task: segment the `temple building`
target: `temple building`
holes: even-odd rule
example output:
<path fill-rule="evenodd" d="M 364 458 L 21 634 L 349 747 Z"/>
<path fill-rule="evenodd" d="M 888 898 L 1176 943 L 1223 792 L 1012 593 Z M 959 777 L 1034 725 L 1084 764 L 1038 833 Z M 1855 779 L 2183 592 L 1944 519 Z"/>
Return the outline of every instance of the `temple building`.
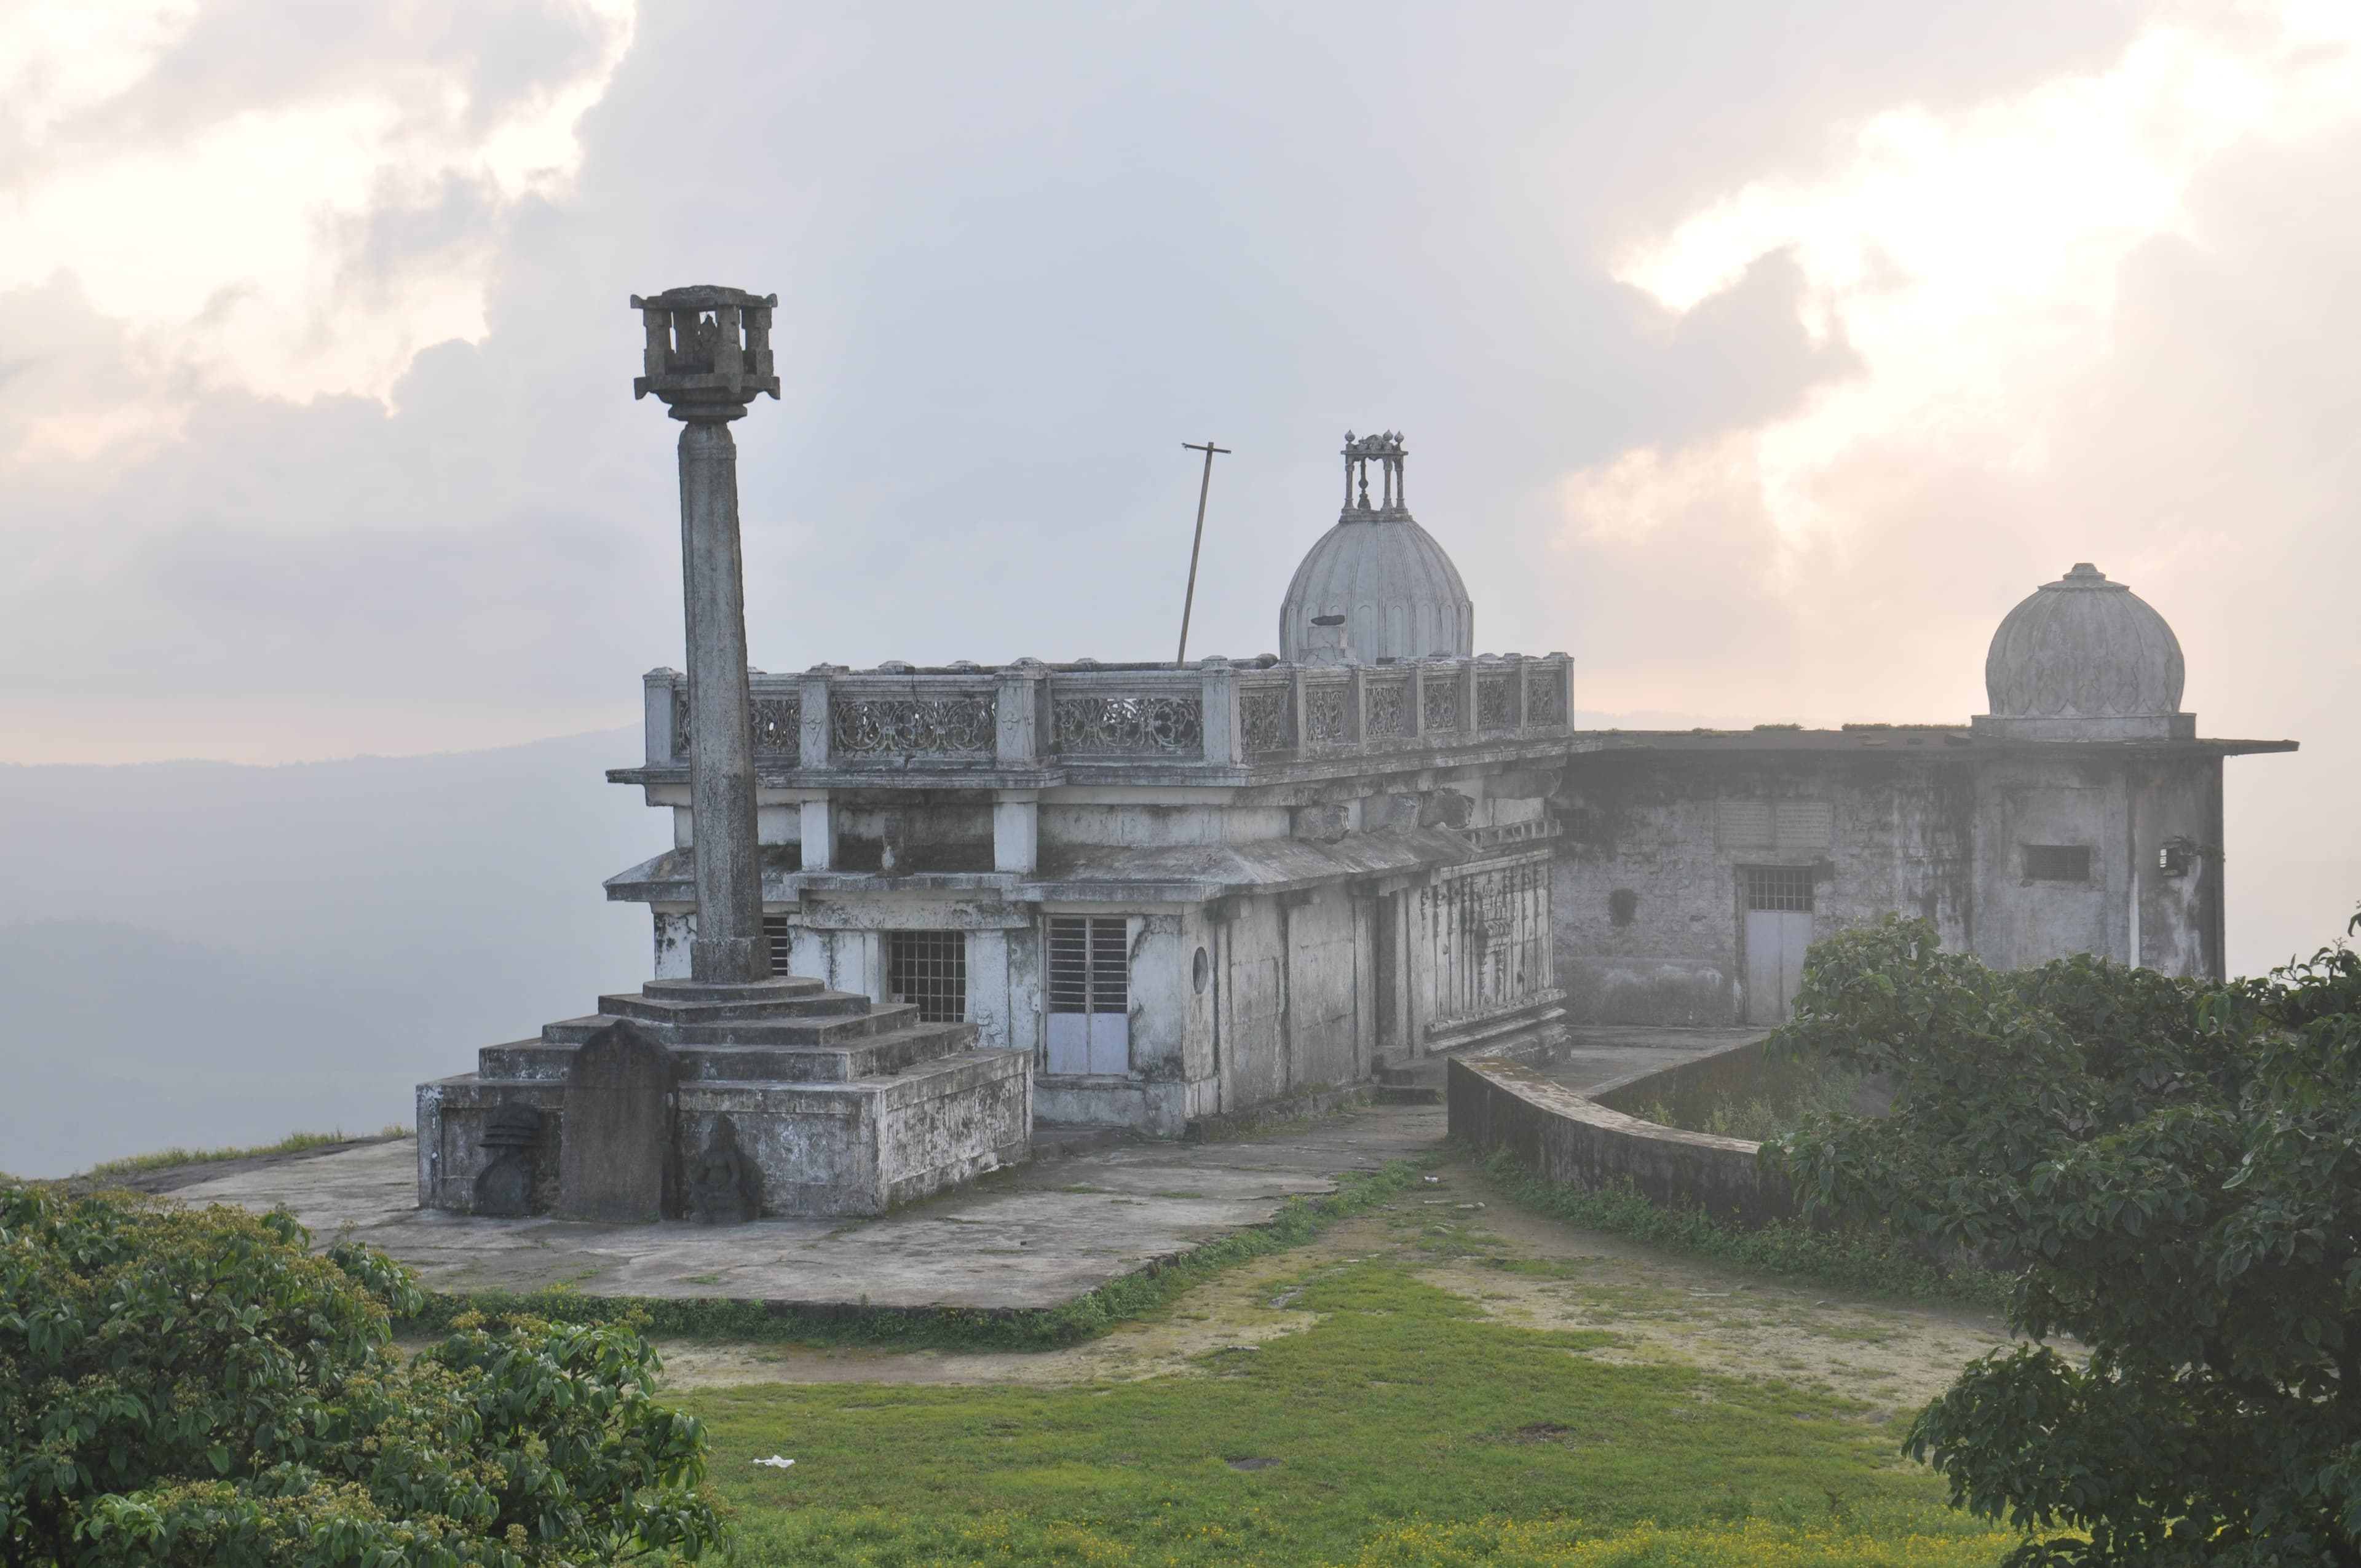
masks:
<path fill-rule="evenodd" d="M 2223 962 L 2222 759 L 2293 743 L 2200 740 L 2181 702 L 2182 652 L 2158 612 L 2086 564 L 2035 592 L 2001 624 L 1986 663 L 1991 711 L 1962 725 L 1660 733 L 1577 731 L 1570 657 L 1476 654 L 1475 608 L 1447 552 L 1408 511 L 1400 435 L 1345 436 L 1343 510 L 1305 557 L 1279 606 L 1279 654 L 1178 664 L 1043 663 L 749 670 L 732 424 L 781 389 L 768 339 L 776 297 L 704 283 L 630 300 L 645 336 L 634 397 L 655 396 L 679 423 L 686 674 L 662 668 L 644 677 L 645 760 L 609 774 L 672 815 L 673 847 L 605 884 L 653 915 L 652 978 L 527 1039 L 480 1047 L 474 1070 L 418 1088 L 419 1204 L 488 1219 L 740 1223 L 768 1216 L 884 1212 L 1029 1157 L 1044 1124 L 1202 1137 L 1432 1080 L 1449 1054 L 1543 1055 L 1579 1024 L 1721 1025 L 1784 1020 L 1813 939 L 1893 909 L 1925 914 L 1950 946 L 2012 967 L 2085 950 L 2181 974 L 2219 975 Z"/>
<path fill-rule="evenodd" d="M 1569 657 L 1477 654 L 1473 604 L 1445 550 L 1408 511 L 1400 437 L 1346 437 L 1343 512 L 1307 554 L 1279 607 L 1279 655 L 1169 664 L 887 665 L 751 677 L 763 906 L 774 968 L 939 1025 L 972 1025 L 977 1048 L 1029 1053 L 1034 1118 L 1183 1136 L 1329 1104 L 1451 1051 L 1544 1051 L 1571 1022 L 1710 1025 L 1783 1021 L 1812 939 L 1893 909 L 1926 915 L 1951 946 L 2008 967 L 2086 950 L 2183 975 L 2223 972 L 2223 758 L 2294 743 L 2203 740 L 2181 711 L 2182 652 L 2158 612 L 2086 564 L 2038 589 L 2002 622 L 1986 662 L 1990 712 L 1957 725 L 1698 732 L 1576 731 Z M 646 760 L 609 775 L 674 815 L 674 848 L 609 880 L 608 896 L 650 905 L 656 977 L 686 976 L 696 904 L 686 682 L 664 669 L 645 677 Z"/>

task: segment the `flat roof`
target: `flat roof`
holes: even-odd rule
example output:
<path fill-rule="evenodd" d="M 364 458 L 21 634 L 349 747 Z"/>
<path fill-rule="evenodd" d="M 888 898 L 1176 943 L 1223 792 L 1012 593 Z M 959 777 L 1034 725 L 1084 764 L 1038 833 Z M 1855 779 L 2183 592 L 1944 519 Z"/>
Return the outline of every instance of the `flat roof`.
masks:
<path fill-rule="evenodd" d="M 1577 729 L 1577 754 L 1598 754 L 1630 751 L 1694 753 L 1756 754 L 1773 752 L 1864 754 L 1881 752 L 2056 754 L 2069 749 L 2081 755 L 2103 752 L 2209 754 L 2221 755 L 2295 751 L 2300 743 L 2290 740 L 2211 739 L 2064 741 L 2006 740 L 1972 734 L 1967 724 L 1853 724 L 1828 730 L 1785 725 L 1763 725 L 1745 729 L 1695 729 L 1683 730 Z"/>

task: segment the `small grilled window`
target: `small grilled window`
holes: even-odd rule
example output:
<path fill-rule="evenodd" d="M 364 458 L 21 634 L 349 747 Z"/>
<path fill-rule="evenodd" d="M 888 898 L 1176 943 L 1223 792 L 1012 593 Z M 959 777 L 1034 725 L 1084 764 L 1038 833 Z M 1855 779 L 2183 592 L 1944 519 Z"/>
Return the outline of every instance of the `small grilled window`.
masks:
<path fill-rule="evenodd" d="M 769 946 L 770 971 L 774 978 L 790 975 L 790 937 L 786 915 L 766 913 L 763 917 L 763 931 Z"/>
<path fill-rule="evenodd" d="M 966 938 L 965 932 L 931 930 L 894 930 L 886 933 L 887 989 L 894 1001 L 917 1004 L 921 1021 L 935 1023 L 962 1022 L 966 1014 Z"/>
<path fill-rule="evenodd" d="M 1611 924 L 1616 927 L 1629 927 L 1634 923 L 1638 903 L 1638 894 L 1634 889 L 1616 889 L 1609 893 L 1609 912 Z"/>
<path fill-rule="evenodd" d="M 2025 878 L 2030 881 L 2087 883 L 2091 880 L 2090 861 L 2091 851 L 2087 846 L 2028 845 L 2023 847 Z"/>
<path fill-rule="evenodd" d="M 1750 867 L 1744 869 L 1747 906 L 1750 911 L 1812 912 L 1814 887 L 1810 867 Z"/>
<path fill-rule="evenodd" d="M 1126 922 L 1123 916 L 1052 916 L 1049 923 L 1049 1011 L 1054 1014 L 1125 1014 L 1128 1009 Z"/>

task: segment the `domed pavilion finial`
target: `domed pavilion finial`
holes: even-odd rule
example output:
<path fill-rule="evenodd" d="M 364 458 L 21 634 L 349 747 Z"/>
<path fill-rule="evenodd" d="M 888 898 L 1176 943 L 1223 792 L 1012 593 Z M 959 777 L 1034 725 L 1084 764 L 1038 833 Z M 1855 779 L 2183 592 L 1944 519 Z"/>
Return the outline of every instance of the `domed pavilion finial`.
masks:
<path fill-rule="evenodd" d="M 1292 663 L 1384 661 L 1472 656 L 1474 608 L 1449 554 L 1407 511 L 1403 487 L 1404 441 L 1396 430 L 1359 437 L 1348 430 L 1345 440 L 1345 497 L 1338 521 L 1312 547 L 1299 566 L 1282 605 L 1279 632 L 1282 657 Z M 1373 462 L 1379 466 L 1378 497 L 1371 499 L 1368 468 Z"/>
<path fill-rule="evenodd" d="M 2186 669 L 2179 641 L 2160 613 L 2088 562 L 2076 564 L 2062 578 L 2043 585 L 2005 617 L 1994 634 L 1987 658 L 1986 681 L 1991 712 L 1972 719 L 1975 730 L 2001 739 L 2079 741 L 2170 740 L 2194 736 L 2194 717 L 2180 711 Z"/>
<path fill-rule="evenodd" d="M 1349 429 L 1345 436 L 1345 484 L 1344 513 L 1381 514 L 1407 510 L 1403 494 L 1403 465 L 1406 453 L 1400 433 L 1388 432 L 1356 439 Z M 1381 469 L 1381 504 L 1373 510 L 1369 499 L 1367 466 L 1372 459 L 1379 462 Z M 1358 487 L 1357 504 L 1356 499 L 1356 481 Z"/>

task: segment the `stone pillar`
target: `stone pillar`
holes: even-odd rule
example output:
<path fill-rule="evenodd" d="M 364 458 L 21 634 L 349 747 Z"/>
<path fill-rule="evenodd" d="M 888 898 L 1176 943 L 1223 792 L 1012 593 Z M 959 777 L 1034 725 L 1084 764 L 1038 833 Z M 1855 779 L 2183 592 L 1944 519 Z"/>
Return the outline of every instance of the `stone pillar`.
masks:
<path fill-rule="evenodd" d="M 771 978 L 763 926 L 737 495 L 735 444 L 728 427 L 760 392 L 778 396 L 767 336 L 775 296 L 758 297 L 735 290 L 699 285 L 631 302 L 646 325 L 645 373 L 634 382 L 635 397 L 655 392 L 685 425 L 679 442 L 691 805 L 696 822 L 694 861 L 698 918 L 691 949 L 692 978 L 707 982 L 754 982 Z"/>
<path fill-rule="evenodd" d="M 678 674 L 667 667 L 658 667 L 643 675 L 643 715 L 646 765 L 652 768 L 671 766 L 677 759 L 679 752 L 674 685 Z"/>
<path fill-rule="evenodd" d="M 726 421 L 745 411 L 741 404 L 718 419 L 689 411 L 679 443 L 686 643 L 688 655 L 691 802 L 697 826 L 694 862 L 699 923 L 692 948 L 692 977 L 707 981 L 751 981 L 770 978 L 770 966 L 763 933 L 761 880 L 736 482 L 736 448 Z"/>
<path fill-rule="evenodd" d="M 1038 852 L 1038 791 L 1010 790 L 996 792 L 994 809 L 994 869 L 999 872 L 1029 874 L 1037 871 Z"/>
<path fill-rule="evenodd" d="M 799 836 L 802 870 L 818 871 L 833 869 L 836 845 L 835 823 L 831 801 L 826 797 L 806 800 L 801 803 Z"/>

